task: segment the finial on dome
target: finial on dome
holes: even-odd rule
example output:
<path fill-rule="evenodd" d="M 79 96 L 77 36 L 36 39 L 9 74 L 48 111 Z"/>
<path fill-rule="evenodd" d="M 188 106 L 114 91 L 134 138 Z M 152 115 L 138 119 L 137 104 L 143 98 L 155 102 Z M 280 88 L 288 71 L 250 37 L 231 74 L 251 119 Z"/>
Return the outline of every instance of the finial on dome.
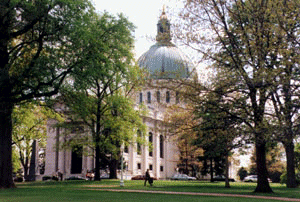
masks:
<path fill-rule="evenodd" d="M 165 5 L 163 5 L 163 8 L 162 13 L 160 17 L 160 19 L 167 19 L 167 16 L 165 10 Z"/>

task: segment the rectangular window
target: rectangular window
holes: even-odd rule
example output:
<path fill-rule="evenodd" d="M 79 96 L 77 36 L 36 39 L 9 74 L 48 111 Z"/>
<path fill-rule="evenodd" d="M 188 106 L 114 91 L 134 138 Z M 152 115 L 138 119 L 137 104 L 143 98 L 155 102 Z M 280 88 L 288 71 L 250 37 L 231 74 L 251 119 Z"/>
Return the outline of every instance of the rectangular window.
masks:
<path fill-rule="evenodd" d="M 159 102 L 160 104 L 160 91 L 157 91 L 156 94 L 158 104 Z"/>
<path fill-rule="evenodd" d="M 179 104 L 180 102 L 179 92 L 176 92 L 176 104 Z"/>
<path fill-rule="evenodd" d="M 138 102 L 142 103 L 143 101 L 143 93 L 141 91 L 139 99 L 140 101 Z"/>
<path fill-rule="evenodd" d="M 166 93 L 166 103 L 170 103 L 170 92 L 168 90 Z"/>
<path fill-rule="evenodd" d="M 151 103 L 151 92 L 148 92 L 147 95 L 147 103 Z"/>
<path fill-rule="evenodd" d="M 152 150 L 153 140 L 153 135 L 150 131 L 149 136 L 149 144 L 150 142 L 149 151 L 149 156 L 151 156 L 152 158 L 153 154 Z"/>
<path fill-rule="evenodd" d="M 141 163 L 137 163 L 137 169 L 140 170 L 141 168 Z"/>
<path fill-rule="evenodd" d="M 80 174 L 82 171 L 82 161 L 83 151 L 83 147 L 81 146 L 74 146 L 72 147 L 71 162 L 71 174 Z"/>
<path fill-rule="evenodd" d="M 160 158 L 164 158 L 164 138 L 161 134 L 160 137 Z"/>
<path fill-rule="evenodd" d="M 139 143 L 137 143 L 137 154 L 140 155 L 141 155 L 141 144 Z"/>
<path fill-rule="evenodd" d="M 141 155 L 142 151 L 141 146 L 142 145 L 138 142 L 137 143 L 137 154 L 140 155 Z M 140 141 L 140 139 L 142 136 L 142 134 L 140 130 L 137 131 L 138 140 L 139 142 Z"/>
<path fill-rule="evenodd" d="M 164 171 L 164 167 L 162 166 L 160 166 L 160 171 L 163 172 Z"/>
<path fill-rule="evenodd" d="M 124 148 L 124 152 L 127 153 L 129 152 L 129 150 L 128 146 L 125 146 Z"/>
<path fill-rule="evenodd" d="M 153 165 L 151 163 L 149 166 L 150 171 L 151 170 L 153 170 Z"/>

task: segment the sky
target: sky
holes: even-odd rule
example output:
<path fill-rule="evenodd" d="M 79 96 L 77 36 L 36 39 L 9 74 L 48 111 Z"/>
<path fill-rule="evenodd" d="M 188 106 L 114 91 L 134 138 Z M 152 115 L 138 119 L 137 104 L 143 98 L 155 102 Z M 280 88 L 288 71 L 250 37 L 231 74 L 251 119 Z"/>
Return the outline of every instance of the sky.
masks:
<path fill-rule="evenodd" d="M 135 34 L 135 51 L 136 59 L 149 49 L 148 48 L 156 42 L 152 40 L 155 39 L 157 31 L 156 27 L 164 5 L 166 6 L 166 10 L 174 9 L 178 4 L 178 0 L 92 0 L 97 11 L 101 12 L 106 11 L 110 13 L 115 15 L 119 13 L 123 13 L 136 27 Z M 169 20 L 172 22 L 172 19 Z"/>

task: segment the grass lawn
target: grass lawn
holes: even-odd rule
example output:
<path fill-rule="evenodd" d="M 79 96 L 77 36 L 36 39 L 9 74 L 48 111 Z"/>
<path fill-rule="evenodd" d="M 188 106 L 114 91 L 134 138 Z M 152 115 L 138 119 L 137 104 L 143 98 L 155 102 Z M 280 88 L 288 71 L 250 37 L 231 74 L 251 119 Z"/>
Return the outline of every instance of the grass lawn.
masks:
<path fill-rule="evenodd" d="M 103 189 L 125 189 L 151 191 L 189 192 L 206 193 L 218 193 L 237 194 L 258 195 L 262 195 L 279 197 L 300 198 L 300 188 L 292 189 L 287 189 L 284 185 L 276 184 L 271 184 L 274 194 L 254 194 L 253 191 L 256 185 L 253 183 L 231 183 L 231 188 L 224 188 L 224 182 L 215 183 L 194 181 L 193 182 L 173 181 L 155 181 L 153 187 L 148 186 L 144 187 L 143 185 L 144 181 L 125 181 L 125 186 L 120 188 L 118 180 L 103 180 L 100 182 L 80 181 L 50 182 L 45 182 L 23 183 L 17 184 L 18 188 L 10 190 L 0 190 L 0 201 L 11 202 L 27 202 L 73 201 L 87 201 L 91 202 L 95 201 L 108 202 L 135 202 L 140 201 L 155 202 L 159 201 L 166 202 L 177 202 L 175 201 L 186 202 L 195 201 L 208 202 L 212 201 L 216 202 L 220 201 L 225 202 L 234 200 L 235 201 L 252 202 L 261 201 L 265 202 L 274 200 L 233 197 L 200 196 L 178 195 L 146 193 L 137 193 L 115 192 L 103 191 Z"/>

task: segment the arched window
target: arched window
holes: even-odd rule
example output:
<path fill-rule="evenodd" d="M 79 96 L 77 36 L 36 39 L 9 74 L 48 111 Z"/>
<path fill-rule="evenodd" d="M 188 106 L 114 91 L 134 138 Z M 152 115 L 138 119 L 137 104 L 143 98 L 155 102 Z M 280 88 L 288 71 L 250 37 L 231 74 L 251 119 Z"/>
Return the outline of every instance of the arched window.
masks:
<path fill-rule="evenodd" d="M 168 90 L 166 93 L 166 103 L 170 103 L 170 92 Z"/>
<path fill-rule="evenodd" d="M 160 95 L 160 91 L 157 91 L 156 94 L 157 102 L 160 103 L 160 98 L 161 100 Z"/>
<path fill-rule="evenodd" d="M 151 103 L 151 92 L 147 92 L 147 103 Z"/>
<path fill-rule="evenodd" d="M 150 131 L 149 136 L 149 144 L 150 142 L 149 151 L 149 156 L 153 156 L 153 150 L 152 152 L 153 148 L 152 150 L 153 140 L 153 135 Z"/>
<path fill-rule="evenodd" d="M 164 139 L 163 135 L 160 135 L 160 139 L 159 137 L 160 141 L 160 158 L 164 158 Z"/>
<path fill-rule="evenodd" d="M 139 102 L 142 103 L 143 101 L 143 94 L 144 93 L 140 92 Z"/>

